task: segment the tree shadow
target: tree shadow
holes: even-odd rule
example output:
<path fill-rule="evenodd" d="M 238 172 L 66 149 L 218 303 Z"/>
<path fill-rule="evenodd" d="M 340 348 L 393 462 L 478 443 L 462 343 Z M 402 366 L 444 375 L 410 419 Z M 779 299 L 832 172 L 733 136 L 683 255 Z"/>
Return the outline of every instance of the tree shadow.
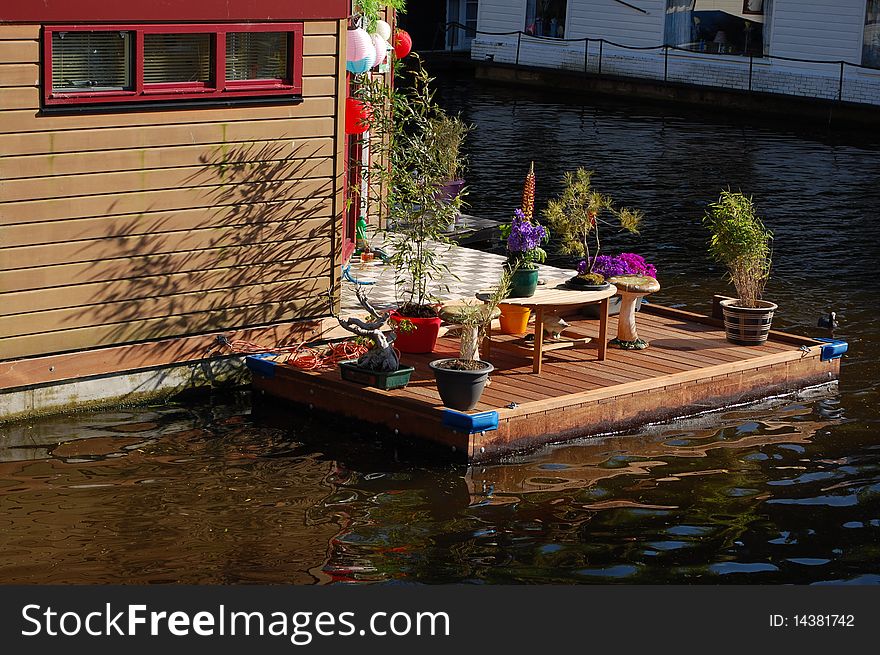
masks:
<path fill-rule="evenodd" d="M 76 262 L 95 262 L 89 284 L 70 288 L 73 293 L 89 292 L 89 297 L 73 299 L 63 308 L 46 313 L 49 322 L 41 330 L 63 330 L 59 350 L 142 341 L 328 316 L 335 244 L 332 196 L 334 157 L 322 154 L 322 144 L 282 141 L 223 144 L 200 158 L 200 169 L 181 181 L 177 189 L 156 191 L 160 194 L 192 190 L 191 202 L 176 212 L 156 205 L 111 229 L 103 238 L 83 242 L 70 258 Z M 106 213 L 113 214 L 116 200 Z"/>

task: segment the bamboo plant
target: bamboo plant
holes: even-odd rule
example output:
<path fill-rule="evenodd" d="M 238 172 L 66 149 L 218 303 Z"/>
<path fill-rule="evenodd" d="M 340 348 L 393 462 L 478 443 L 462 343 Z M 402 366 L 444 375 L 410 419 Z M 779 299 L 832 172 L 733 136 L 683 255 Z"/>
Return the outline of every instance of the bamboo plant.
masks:
<path fill-rule="evenodd" d="M 371 165 L 364 173 L 369 177 L 373 203 L 387 219 L 387 238 L 391 248 L 389 262 L 394 268 L 400 315 L 412 317 L 437 316 L 430 290 L 432 283 L 451 275 L 440 254 L 451 244 L 446 229 L 462 211 L 462 196 L 446 199 L 436 192 L 447 181 L 449 162 L 444 149 L 444 133 L 447 116 L 436 102 L 429 77 L 418 56 L 414 54 L 415 68 L 399 72 L 399 78 L 393 88 L 380 80 L 366 80 L 359 93 L 372 109 L 370 137 Z"/>
<path fill-rule="evenodd" d="M 757 215 L 752 199 L 739 192 L 733 192 L 729 189 L 721 192 L 718 202 L 710 204 L 703 222 L 711 233 L 709 252 L 713 259 L 725 265 L 728 277 L 736 289 L 740 307 L 757 308 L 770 276 L 772 257 L 771 243 L 772 234 Z"/>

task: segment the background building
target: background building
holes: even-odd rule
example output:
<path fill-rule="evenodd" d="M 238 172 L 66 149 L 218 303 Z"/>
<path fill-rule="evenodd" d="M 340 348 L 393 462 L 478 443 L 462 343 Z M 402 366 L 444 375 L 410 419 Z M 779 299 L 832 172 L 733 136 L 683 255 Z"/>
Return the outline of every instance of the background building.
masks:
<path fill-rule="evenodd" d="M 480 0 L 476 35 L 471 50 L 473 59 L 667 81 L 866 103 L 880 103 L 880 0 Z"/>

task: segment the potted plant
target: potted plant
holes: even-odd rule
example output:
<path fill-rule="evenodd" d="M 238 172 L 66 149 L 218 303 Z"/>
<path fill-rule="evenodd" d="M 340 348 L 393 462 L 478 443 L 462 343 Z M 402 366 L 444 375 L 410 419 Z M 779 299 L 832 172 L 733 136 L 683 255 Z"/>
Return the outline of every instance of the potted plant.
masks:
<path fill-rule="evenodd" d="M 734 343 L 744 345 L 759 345 L 766 342 L 777 304 L 762 300 L 763 293 L 770 276 L 772 255 L 771 243 L 772 234 L 757 215 L 752 199 L 739 192 L 733 192 L 729 190 L 722 191 L 717 202 L 711 204 L 704 218 L 704 223 L 711 233 L 709 252 L 713 259 L 725 265 L 729 279 L 735 287 L 738 298 L 721 301 L 727 339 Z"/>
<path fill-rule="evenodd" d="M 633 253 L 623 253 L 617 256 L 601 255 L 594 258 L 592 269 L 586 260 L 579 262 L 576 276 L 568 281 L 569 286 L 577 288 L 587 288 L 601 278 L 601 284 L 612 277 L 623 276 L 647 276 L 656 279 L 657 275 L 656 267 L 652 264 L 646 262 L 643 256 Z M 609 299 L 608 315 L 615 315 L 620 313 L 621 301 L 621 295 L 616 295 Z M 589 318 L 599 318 L 599 308 L 593 304 L 583 308 L 582 315 Z M 635 311 L 639 311 L 644 300 L 641 296 L 635 304 Z"/>
<path fill-rule="evenodd" d="M 625 231 L 636 234 L 644 214 L 639 210 L 615 207 L 612 198 L 595 190 L 592 185 L 593 172 L 580 167 L 574 172 L 566 172 L 564 180 L 564 189 L 559 197 L 550 201 L 543 214 L 559 243 L 561 253 L 581 258 L 583 265 L 578 267 L 578 274 L 570 280 L 571 286 L 592 290 L 606 288 L 605 276 L 595 268 L 601 249 L 600 226 L 612 224 L 612 219 Z"/>
<path fill-rule="evenodd" d="M 439 188 L 437 192 L 442 201 L 447 201 L 458 196 L 464 188 L 465 181 L 462 177 L 466 161 L 461 153 L 461 147 L 467 134 L 472 129 L 456 116 L 450 116 L 443 112 L 438 112 L 438 116 L 432 120 L 432 131 L 436 135 L 438 163 L 440 168 L 445 171 L 445 181 Z"/>
<path fill-rule="evenodd" d="M 398 307 L 391 319 L 398 325 L 406 318 L 414 328 L 408 332 L 398 332 L 396 346 L 402 353 L 430 353 L 435 347 L 440 325 L 437 303 L 431 293 L 431 284 L 451 273 L 440 256 L 442 250 L 450 244 L 447 229 L 461 211 L 462 195 L 444 199 L 435 191 L 446 182 L 450 170 L 440 133 L 444 128 L 443 113 L 434 100 L 431 82 L 418 57 L 414 56 L 417 65 L 407 78 L 392 88 L 384 84 L 366 81 L 364 93 L 374 109 L 371 138 L 371 190 L 378 192 L 373 200 L 388 218 L 386 239 L 391 251 L 388 261 L 394 268 Z"/>
<path fill-rule="evenodd" d="M 361 287 L 356 287 L 356 295 L 359 302 L 368 312 L 371 320 L 368 322 L 355 318 L 344 319 L 337 317 L 339 325 L 369 344 L 369 349 L 356 360 L 343 361 L 339 363 L 342 379 L 387 390 L 404 387 L 409 381 L 415 368 L 402 366 L 397 352 L 393 345 L 396 336 L 393 332 L 387 335 L 382 331 L 390 317 L 388 312 L 378 313 L 368 301 Z"/>
<path fill-rule="evenodd" d="M 438 390 L 444 405 L 449 408 L 461 411 L 471 410 L 477 405 L 488 380 L 488 376 L 494 369 L 492 364 L 480 358 L 479 345 L 485 337 L 487 327 L 498 313 L 498 305 L 509 294 L 511 274 L 506 268 L 502 274 L 499 284 L 485 303 L 468 302 L 444 309 L 445 318 L 461 327 L 459 358 L 449 358 L 434 360 L 428 364 L 434 374 Z"/>
<path fill-rule="evenodd" d="M 514 211 L 514 217 L 511 223 L 504 231 L 506 237 L 507 261 L 507 266 L 511 274 L 509 297 L 529 297 L 534 295 L 538 280 L 538 265 L 546 260 L 546 252 L 540 245 L 548 240 L 548 232 L 543 225 L 528 220 L 522 208 Z"/>

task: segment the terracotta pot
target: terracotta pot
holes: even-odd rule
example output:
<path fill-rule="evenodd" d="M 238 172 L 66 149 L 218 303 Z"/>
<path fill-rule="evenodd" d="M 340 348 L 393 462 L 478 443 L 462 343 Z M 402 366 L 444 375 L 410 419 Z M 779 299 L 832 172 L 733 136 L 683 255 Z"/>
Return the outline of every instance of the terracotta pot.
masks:
<path fill-rule="evenodd" d="M 528 331 L 528 323 L 531 312 L 530 308 L 502 303 L 498 305 L 501 311 L 500 322 L 500 328 L 502 333 L 519 335 L 524 334 Z"/>
<path fill-rule="evenodd" d="M 437 317 L 428 318 L 408 317 L 401 316 L 398 312 L 394 311 L 391 315 L 393 321 L 407 320 L 416 328 L 409 331 L 394 330 L 397 335 L 393 345 L 402 353 L 430 353 L 435 349 L 441 323 L 441 319 Z"/>

